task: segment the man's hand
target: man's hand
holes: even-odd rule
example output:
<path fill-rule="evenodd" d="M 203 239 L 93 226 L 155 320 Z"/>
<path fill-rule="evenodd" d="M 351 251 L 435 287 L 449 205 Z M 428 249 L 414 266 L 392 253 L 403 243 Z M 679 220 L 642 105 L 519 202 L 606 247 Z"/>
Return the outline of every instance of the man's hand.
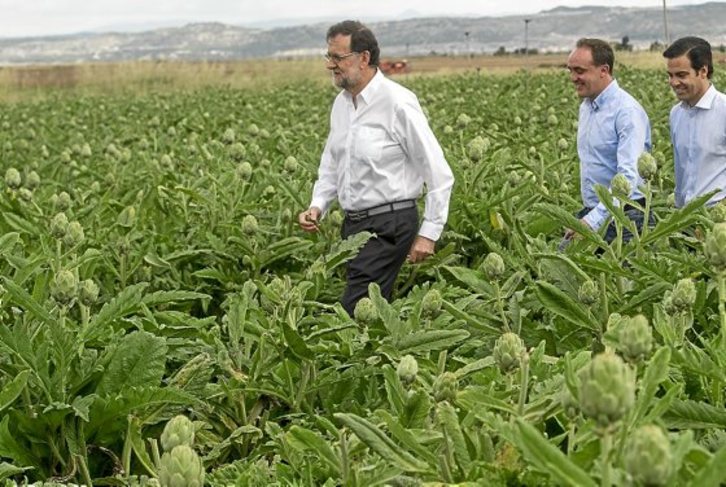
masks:
<path fill-rule="evenodd" d="M 415 239 L 407 256 L 407 260 L 412 263 L 417 263 L 422 261 L 434 254 L 435 242 L 425 237 L 418 235 Z"/>
<path fill-rule="evenodd" d="M 305 211 L 300 213 L 298 217 L 298 221 L 301 229 L 307 232 L 315 232 L 319 231 L 319 219 L 321 212 L 320 208 L 315 207 L 311 207 Z"/>
<path fill-rule="evenodd" d="M 574 238 L 577 234 L 574 230 L 570 229 L 566 229 L 564 236 L 565 241 L 566 240 L 570 240 Z M 579 220 L 581 223 L 589 228 L 591 228 L 587 222 L 584 218 Z"/>

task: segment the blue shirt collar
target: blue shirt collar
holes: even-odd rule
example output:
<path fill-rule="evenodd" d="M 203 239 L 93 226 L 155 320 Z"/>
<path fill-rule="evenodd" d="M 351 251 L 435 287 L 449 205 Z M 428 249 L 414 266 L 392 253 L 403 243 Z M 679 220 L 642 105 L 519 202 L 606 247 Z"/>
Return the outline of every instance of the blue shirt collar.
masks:
<path fill-rule="evenodd" d="M 689 109 L 690 108 L 697 108 L 706 110 L 710 110 L 712 107 L 717 94 L 717 91 L 713 84 L 711 84 L 708 89 L 697 103 L 692 107 L 689 106 L 685 101 L 681 102 L 685 108 Z"/>
<path fill-rule="evenodd" d="M 613 98 L 618 88 L 618 83 L 614 78 L 608 85 L 594 100 L 588 99 L 589 104 L 592 109 L 596 111 L 607 104 L 609 100 Z"/>

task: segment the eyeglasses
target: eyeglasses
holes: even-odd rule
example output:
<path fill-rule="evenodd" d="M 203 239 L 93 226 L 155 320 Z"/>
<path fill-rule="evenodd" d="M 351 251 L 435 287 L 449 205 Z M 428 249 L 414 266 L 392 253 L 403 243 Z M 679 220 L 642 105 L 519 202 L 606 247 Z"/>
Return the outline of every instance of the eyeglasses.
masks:
<path fill-rule="evenodd" d="M 353 51 L 346 54 L 342 54 L 342 55 L 326 53 L 323 55 L 327 62 L 333 61 L 336 64 L 340 63 L 344 59 L 356 54 L 361 54 L 358 52 Z"/>

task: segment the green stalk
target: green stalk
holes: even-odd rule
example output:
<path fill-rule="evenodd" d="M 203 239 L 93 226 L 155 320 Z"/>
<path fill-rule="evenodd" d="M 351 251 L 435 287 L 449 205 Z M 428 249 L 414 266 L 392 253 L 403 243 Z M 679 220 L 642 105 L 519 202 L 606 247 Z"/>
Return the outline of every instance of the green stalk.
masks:
<path fill-rule="evenodd" d="M 605 430 L 601 439 L 601 487 L 612 487 L 609 457 L 612 446 L 612 437 L 609 430 Z"/>
<path fill-rule="evenodd" d="M 524 409 L 526 401 L 528 391 L 529 373 L 529 353 L 525 350 L 522 355 L 521 360 L 521 380 L 519 397 L 518 406 L 518 414 L 521 418 L 524 413 Z"/>
<path fill-rule="evenodd" d="M 721 322 L 720 339 L 721 347 L 726 349 L 726 272 L 722 271 L 718 273 L 717 281 L 718 279 L 719 307 L 718 305 Z"/>
<path fill-rule="evenodd" d="M 131 439 L 132 435 L 131 428 L 132 423 L 130 419 L 128 422 L 127 432 L 122 452 L 122 463 L 124 474 L 127 479 L 130 474 L 131 470 L 131 454 L 132 450 Z"/>
<path fill-rule="evenodd" d="M 79 454 L 77 457 L 80 464 L 80 469 L 85 483 L 87 487 L 92 487 L 93 485 L 92 479 L 90 473 L 85 456 Z"/>
<path fill-rule="evenodd" d="M 506 315 L 504 308 L 503 301 L 501 297 L 501 292 L 499 284 L 496 280 L 492 283 L 494 284 L 497 306 L 499 313 L 503 323 L 505 332 L 510 332 L 511 330 Z"/>
<path fill-rule="evenodd" d="M 344 487 L 348 487 L 350 482 L 350 467 L 348 451 L 347 444 L 347 440 L 345 431 L 342 431 L 340 437 L 340 460 L 341 472 L 342 484 Z"/>

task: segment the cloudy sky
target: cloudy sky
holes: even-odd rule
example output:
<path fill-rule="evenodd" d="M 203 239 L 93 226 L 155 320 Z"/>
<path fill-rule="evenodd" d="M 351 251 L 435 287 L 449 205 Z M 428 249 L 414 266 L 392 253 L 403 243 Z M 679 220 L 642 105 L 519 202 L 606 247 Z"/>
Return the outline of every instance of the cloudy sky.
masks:
<path fill-rule="evenodd" d="M 532 14 L 559 6 L 599 5 L 641 7 L 662 7 L 664 0 L 390 0 L 0 0 L 0 37 L 17 37 L 73 33 L 82 31 L 133 30 L 182 24 L 188 22 L 216 21 L 240 25 L 282 25 L 303 19 L 357 18 L 364 21 L 385 18 L 444 15 L 479 16 L 494 16 L 512 14 Z M 681 5 L 702 3 L 706 0 L 666 0 L 669 7 Z"/>

